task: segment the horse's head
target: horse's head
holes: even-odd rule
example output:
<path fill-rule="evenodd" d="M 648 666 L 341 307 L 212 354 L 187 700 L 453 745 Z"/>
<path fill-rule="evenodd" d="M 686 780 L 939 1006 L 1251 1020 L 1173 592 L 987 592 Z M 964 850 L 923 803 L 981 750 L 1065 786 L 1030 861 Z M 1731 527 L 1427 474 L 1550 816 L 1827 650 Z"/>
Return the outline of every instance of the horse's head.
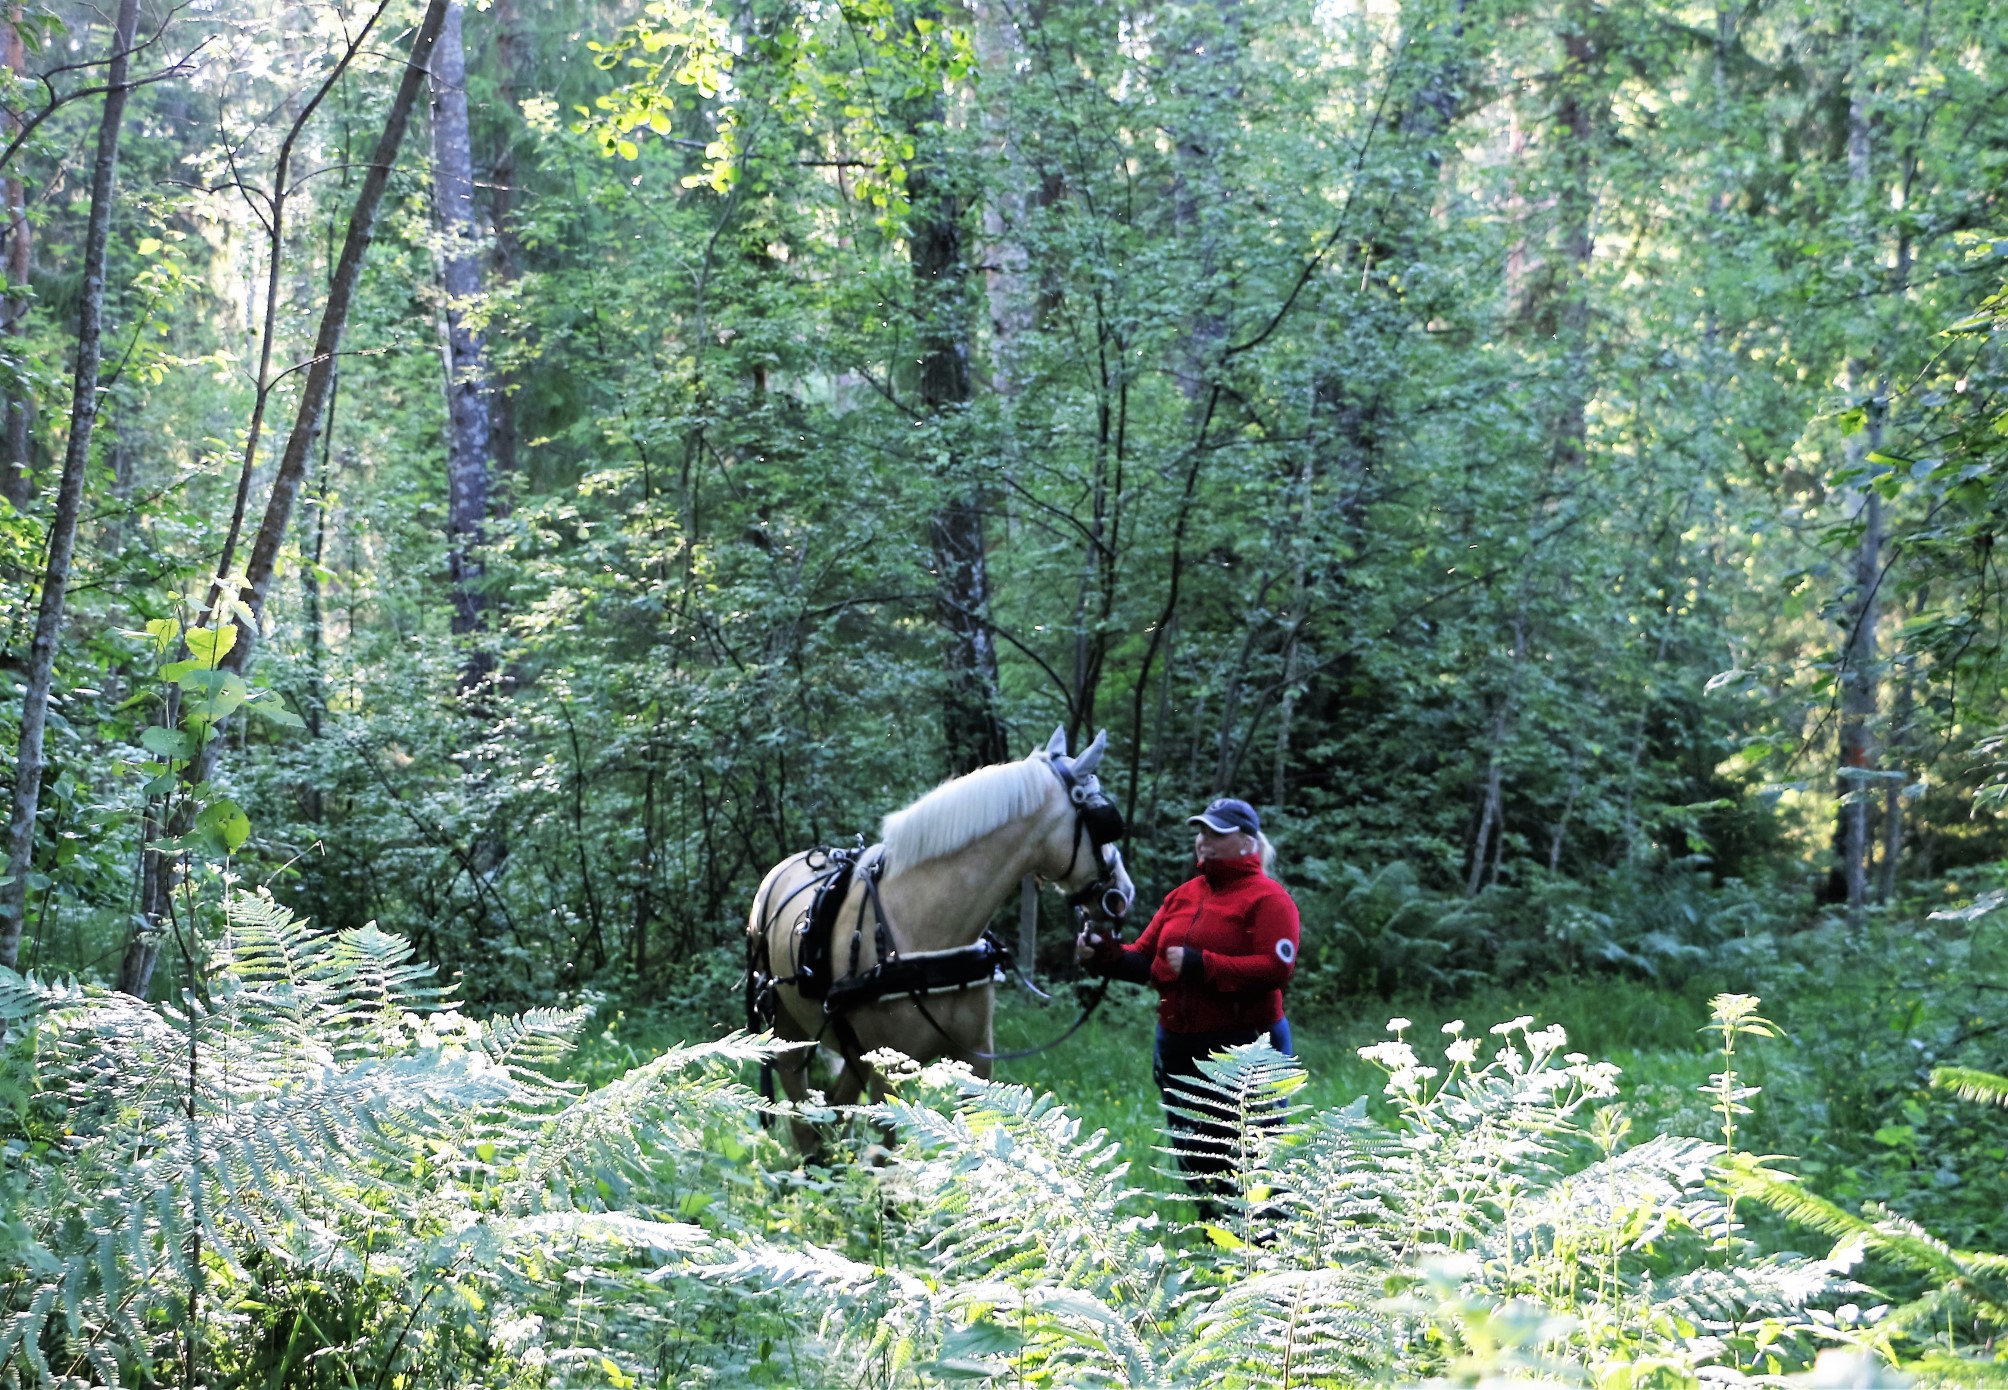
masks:
<path fill-rule="evenodd" d="M 1069 813 L 1054 819 L 1042 857 L 1040 875 L 1060 884 L 1071 904 L 1084 909 L 1095 920 L 1114 923 L 1127 915 L 1136 891 L 1123 863 L 1118 842 L 1126 832 L 1122 815 L 1100 784 L 1096 772 L 1106 750 L 1106 731 L 1098 732 L 1091 744 L 1076 758 L 1068 757 L 1064 727 L 1033 757 L 1043 757 L 1056 776 Z"/>

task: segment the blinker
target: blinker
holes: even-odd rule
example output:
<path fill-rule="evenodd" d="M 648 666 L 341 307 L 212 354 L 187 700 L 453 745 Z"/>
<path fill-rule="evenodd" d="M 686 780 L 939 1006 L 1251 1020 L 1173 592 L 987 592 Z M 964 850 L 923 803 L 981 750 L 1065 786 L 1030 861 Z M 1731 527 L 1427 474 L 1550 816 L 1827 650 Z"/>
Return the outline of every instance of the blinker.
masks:
<path fill-rule="evenodd" d="M 1125 832 L 1125 823 L 1120 811 L 1106 796 L 1097 796 L 1082 804 L 1081 815 L 1086 825 L 1087 833 L 1098 849 L 1120 840 Z"/>

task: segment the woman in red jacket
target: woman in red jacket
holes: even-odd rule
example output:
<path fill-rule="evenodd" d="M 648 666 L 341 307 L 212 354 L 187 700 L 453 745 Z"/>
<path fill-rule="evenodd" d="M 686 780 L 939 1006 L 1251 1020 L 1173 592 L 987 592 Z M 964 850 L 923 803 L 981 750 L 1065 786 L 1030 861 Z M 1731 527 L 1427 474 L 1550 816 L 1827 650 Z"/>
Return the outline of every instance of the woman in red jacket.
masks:
<path fill-rule="evenodd" d="M 1174 889 L 1133 944 L 1121 945 L 1089 932 L 1077 941 L 1077 954 L 1090 968 L 1118 979 L 1154 984 L 1160 995 L 1153 1071 L 1173 1127 L 1183 1135 L 1184 1165 L 1205 1190 L 1205 1177 L 1227 1167 L 1226 1130 L 1182 1119 L 1179 1111 L 1196 1109 L 1190 1091 L 1177 1079 L 1199 1076 L 1198 1061 L 1217 1051 L 1265 1038 L 1281 1052 L 1292 1051 L 1282 992 L 1295 968 L 1299 936 L 1299 912 L 1286 890 L 1265 872 L 1266 841 L 1256 812 L 1245 800 L 1218 799 L 1187 822 L 1195 828 L 1196 875 Z"/>

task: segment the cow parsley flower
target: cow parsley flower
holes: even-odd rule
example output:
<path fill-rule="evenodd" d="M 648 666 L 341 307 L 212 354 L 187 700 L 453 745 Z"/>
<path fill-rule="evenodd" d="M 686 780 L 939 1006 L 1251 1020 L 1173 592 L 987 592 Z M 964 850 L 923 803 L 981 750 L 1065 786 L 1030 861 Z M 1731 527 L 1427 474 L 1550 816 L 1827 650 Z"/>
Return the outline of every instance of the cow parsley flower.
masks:
<path fill-rule="evenodd" d="M 1417 1056 L 1407 1043 L 1397 1040 L 1391 1040 L 1358 1048 L 1358 1054 L 1362 1059 L 1391 1072 L 1397 1072 L 1414 1068 L 1417 1064 Z"/>

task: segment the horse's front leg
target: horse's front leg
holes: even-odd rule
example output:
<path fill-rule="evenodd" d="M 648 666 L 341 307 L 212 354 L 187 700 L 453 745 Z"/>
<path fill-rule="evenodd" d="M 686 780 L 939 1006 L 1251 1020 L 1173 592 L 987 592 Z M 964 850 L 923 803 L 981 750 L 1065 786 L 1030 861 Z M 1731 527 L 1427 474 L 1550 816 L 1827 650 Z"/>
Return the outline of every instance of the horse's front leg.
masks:
<path fill-rule="evenodd" d="M 980 1044 L 977 1050 L 981 1054 L 970 1059 L 973 1072 L 981 1079 L 988 1080 L 992 1078 L 994 1061 L 991 1054 L 995 1053 L 994 1031 L 995 987 L 984 991 L 980 1008 L 978 1033 Z"/>

